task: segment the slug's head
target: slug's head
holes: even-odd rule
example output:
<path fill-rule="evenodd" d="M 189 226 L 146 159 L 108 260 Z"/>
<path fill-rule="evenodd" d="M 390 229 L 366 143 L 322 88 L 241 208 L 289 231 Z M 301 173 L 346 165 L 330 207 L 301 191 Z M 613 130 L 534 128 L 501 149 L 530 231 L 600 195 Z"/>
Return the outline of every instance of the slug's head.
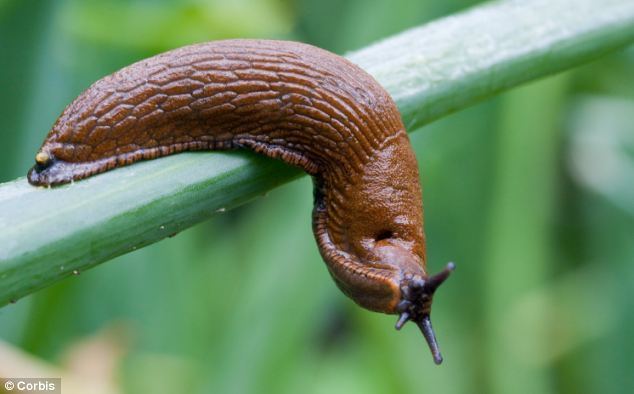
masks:
<path fill-rule="evenodd" d="M 455 268 L 455 263 L 449 263 L 439 274 L 429 276 L 425 270 L 424 251 L 415 248 L 416 242 L 399 239 L 394 233 L 391 238 L 378 240 L 374 245 L 371 255 L 373 268 L 382 271 L 381 279 L 375 279 L 371 282 L 375 284 L 370 291 L 365 287 L 363 292 L 346 292 L 356 301 L 366 308 L 387 313 L 400 315 L 396 324 L 396 329 L 400 330 L 407 322 L 411 321 L 419 327 L 429 346 L 436 364 L 441 364 L 442 358 L 430 319 L 433 298 L 436 291 L 439 287 L 450 275 Z M 374 295 L 369 302 L 363 303 L 356 296 L 360 293 L 365 295 L 370 294 Z M 388 288 L 383 287 L 383 284 L 389 284 Z"/>
<path fill-rule="evenodd" d="M 401 283 L 401 300 L 397 306 L 397 311 L 400 315 L 395 327 L 398 331 L 409 321 L 413 322 L 419 327 L 429 346 L 436 364 L 440 364 L 443 360 L 439 348 L 432 326 L 430 316 L 433 296 L 438 287 L 446 280 L 455 268 L 455 263 L 448 263 L 446 267 L 438 274 L 425 278 L 418 276 L 411 277 L 406 276 Z"/>

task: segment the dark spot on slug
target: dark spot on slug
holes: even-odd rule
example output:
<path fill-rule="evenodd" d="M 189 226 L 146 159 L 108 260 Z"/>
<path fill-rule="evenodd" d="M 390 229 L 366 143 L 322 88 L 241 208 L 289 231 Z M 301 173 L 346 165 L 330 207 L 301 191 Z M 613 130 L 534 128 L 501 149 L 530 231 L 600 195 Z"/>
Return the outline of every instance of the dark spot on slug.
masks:
<path fill-rule="evenodd" d="M 301 168 L 314 178 L 313 230 L 320 252 L 337 286 L 358 304 L 373 311 L 400 315 L 397 329 L 411 319 L 421 328 L 438 364 L 441 359 L 430 321 L 431 305 L 435 290 L 448 276 L 453 268 L 449 266 L 438 275 L 429 276 L 426 267 L 422 201 L 417 163 L 397 107 L 387 92 L 368 74 L 348 60 L 313 46 L 293 42 L 258 40 L 227 40 L 187 46 L 138 62 L 96 82 L 69 105 L 54 124 L 36 157 L 36 163 L 27 176 L 32 185 L 57 185 L 88 177 L 124 165 L 186 151 L 203 150 L 248 149 Z"/>
<path fill-rule="evenodd" d="M 378 241 L 385 240 L 393 237 L 394 233 L 392 231 L 388 230 L 383 230 L 376 235 L 375 240 Z"/>

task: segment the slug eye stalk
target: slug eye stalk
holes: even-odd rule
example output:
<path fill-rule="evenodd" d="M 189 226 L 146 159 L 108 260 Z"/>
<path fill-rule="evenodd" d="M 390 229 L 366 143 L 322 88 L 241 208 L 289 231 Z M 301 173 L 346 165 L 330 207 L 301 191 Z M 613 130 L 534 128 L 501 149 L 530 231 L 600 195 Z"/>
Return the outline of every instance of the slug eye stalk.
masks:
<path fill-rule="evenodd" d="M 448 278 L 455 268 L 455 264 L 451 261 L 441 272 L 426 279 L 410 279 L 402 286 L 403 300 L 399 303 L 398 310 L 400 314 L 395 327 L 398 331 L 409 321 L 413 321 L 420 329 L 432 353 L 434 361 L 437 365 L 441 364 L 443 360 L 433 328 L 430 317 L 433 296 L 438 287 Z"/>

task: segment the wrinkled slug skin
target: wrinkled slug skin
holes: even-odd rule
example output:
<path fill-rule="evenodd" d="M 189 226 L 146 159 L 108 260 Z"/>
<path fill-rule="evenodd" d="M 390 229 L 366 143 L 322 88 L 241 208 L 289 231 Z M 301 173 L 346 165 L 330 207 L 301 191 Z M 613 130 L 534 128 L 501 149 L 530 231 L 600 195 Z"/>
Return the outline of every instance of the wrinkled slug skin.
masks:
<path fill-rule="evenodd" d="M 417 163 L 397 107 L 385 90 L 368 74 L 344 58 L 312 46 L 293 42 L 250 40 L 227 40 L 187 46 L 138 62 L 96 82 L 65 109 L 49 133 L 36 158 L 37 163 L 27 177 L 33 185 L 56 185 L 80 179 L 143 159 L 149 159 L 183 151 L 246 148 L 300 167 L 313 176 L 316 188 L 313 227 L 319 248 L 332 276 L 341 290 L 364 308 L 394 314 L 402 296 L 403 281 L 426 277 L 422 203 Z"/>

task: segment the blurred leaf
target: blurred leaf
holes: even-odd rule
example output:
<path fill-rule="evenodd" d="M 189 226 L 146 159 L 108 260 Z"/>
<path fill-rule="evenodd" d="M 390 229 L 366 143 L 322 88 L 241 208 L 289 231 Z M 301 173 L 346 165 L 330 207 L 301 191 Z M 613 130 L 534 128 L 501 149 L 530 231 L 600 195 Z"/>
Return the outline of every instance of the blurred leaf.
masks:
<path fill-rule="evenodd" d="M 493 190 L 488 228 L 488 237 L 484 259 L 485 327 L 488 352 L 487 391 L 493 393 L 521 392 L 532 393 L 536 390 L 541 393 L 555 392 L 548 375 L 542 366 L 529 365 L 523 356 L 512 353 L 514 349 L 504 345 L 503 340 L 510 335 L 519 340 L 548 347 L 550 338 L 538 337 L 545 331 L 526 326 L 511 333 L 505 332 L 506 326 L 500 324 L 501 317 L 510 313 L 515 307 L 517 300 L 545 280 L 551 259 L 552 218 L 555 211 L 558 179 L 557 153 L 561 142 L 561 115 L 564 104 L 568 79 L 565 75 L 521 88 L 505 95 L 502 116 L 500 122 Z M 548 320 L 542 309 L 533 309 L 534 315 L 527 318 L 545 326 Z"/>
<path fill-rule="evenodd" d="M 604 97 L 587 97 L 578 101 L 572 116 L 572 145 L 569 159 L 571 170 L 577 182 L 606 198 L 634 218 L 634 100 L 627 100 Z"/>
<path fill-rule="evenodd" d="M 190 0 L 175 3 L 153 2 L 113 2 L 73 0 L 67 3 L 59 22 L 73 35 L 96 44 L 104 44 L 158 51 L 196 42 L 226 38 L 253 37 L 283 37 L 289 34 L 291 27 L 290 14 L 278 0 L 238 0 L 230 1 L 214 0 L 210 1 Z"/>

